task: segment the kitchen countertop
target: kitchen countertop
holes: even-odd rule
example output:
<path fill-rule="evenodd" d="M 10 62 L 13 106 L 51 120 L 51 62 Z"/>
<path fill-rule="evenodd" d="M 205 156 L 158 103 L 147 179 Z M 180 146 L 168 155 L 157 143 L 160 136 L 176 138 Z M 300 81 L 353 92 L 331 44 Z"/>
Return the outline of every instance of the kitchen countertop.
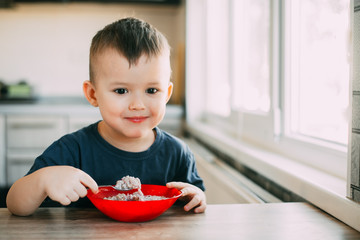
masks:
<path fill-rule="evenodd" d="M 199 214 L 188 212 L 177 206 L 173 206 L 161 216 L 152 221 L 140 223 L 124 223 L 115 221 L 109 218 L 96 209 L 46 208 L 40 208 L 30 217 L 19 217 L 11 215 L 6 208 L 0 208 L 0 239 L 131 239 L 228 239 L 259 239 L 264 240 L 299 239 L 303 240 L 320 239 L 360 239 L 360 233 L 308 203 L 271 203 L 269 204 L 239 204 L 209 205 L 205 213 Z"/>
<path fill-rule="evenodd" d="M 85 97 L 79 96 L 74 97 L 70 96 L 66 96 L 62 97 L 56 96 L 58 97 L 37 97 L 26 99 L 27 98 L 21 99 L 1 99 L 0 102 L 0 106 L 5 105 L 27 105 L 27 106 L 36 104 L 39 105 L 69 105 L 76 104 L 85 105 L 89 105 L 89 104 Z"/>
<path fill-rule="evenodd" d="M 41 114 L 45 113 L 50 114 L 74 114 L 91 113 L 98 114 L 98 109 L 90 105 L 84 97 L 47 97 L 45 98 L 39 98 L 31 100 L 26 100 L 0 101 L 0 114 Z"/>

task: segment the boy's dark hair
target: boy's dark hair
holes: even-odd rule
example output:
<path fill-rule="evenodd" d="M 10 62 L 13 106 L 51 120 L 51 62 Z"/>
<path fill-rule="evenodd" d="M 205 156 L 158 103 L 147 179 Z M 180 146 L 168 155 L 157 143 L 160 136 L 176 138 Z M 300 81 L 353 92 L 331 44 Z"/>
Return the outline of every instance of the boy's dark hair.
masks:
<path fill-rule="evenodd" d="M 96 55 L 105 49 L 112 48 L 116 50 L 129 61 L 129 67 L 136 64 L 139 58 L 144 54 L 150 58 L 154 56 L 157 56 L 165 50 L 170 50 L 167 40 L 162 33 L 148 23 L 139 19 L 130 17 L 128 18 L 121 19 L 106 26 L 95 35 L 92 40 L 90 50 L 90 81 L 94 82 L 94 70 L 92 65 L 92 61 Z"/>

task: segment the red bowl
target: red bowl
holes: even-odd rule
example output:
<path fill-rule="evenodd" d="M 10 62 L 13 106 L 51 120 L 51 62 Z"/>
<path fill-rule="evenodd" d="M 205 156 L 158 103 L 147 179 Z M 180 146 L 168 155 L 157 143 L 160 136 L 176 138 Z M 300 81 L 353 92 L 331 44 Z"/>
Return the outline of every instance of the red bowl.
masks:
<path fill-rule="evenodd" d="M 122 193 L 131 193 L 128 191 L 120 191 L 115 189 L 111 186 L 99 186 L 99 191 L 95 195 L 89 188 L 88 191 L 87 196 L 94 205 L 99 210 L 109 217 L 115 220 L 125 222 L 142 222 L 152 220 L 159 216 L 172 206 L 181 195 L 181 191 L 174 188 L 167 188 L 166 186 L 142 184 L 141 189 L 144 195 L 153 195 L 166 197 L 168 199 L 145 201 L 128 201 L 108 200 L 104 198 L 113 196 Z"/>

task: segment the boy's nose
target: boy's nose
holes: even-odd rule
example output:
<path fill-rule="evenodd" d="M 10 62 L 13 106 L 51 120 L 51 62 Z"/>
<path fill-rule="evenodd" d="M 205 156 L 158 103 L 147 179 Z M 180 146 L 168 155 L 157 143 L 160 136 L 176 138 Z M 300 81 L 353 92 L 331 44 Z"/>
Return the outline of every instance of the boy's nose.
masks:
<path fill-rule="evenodd" d="M 143 102 L 140 97 L 134 97 L 129 105 L 129 110 L 143 110 L 145 107 L 143 103 Z"/>

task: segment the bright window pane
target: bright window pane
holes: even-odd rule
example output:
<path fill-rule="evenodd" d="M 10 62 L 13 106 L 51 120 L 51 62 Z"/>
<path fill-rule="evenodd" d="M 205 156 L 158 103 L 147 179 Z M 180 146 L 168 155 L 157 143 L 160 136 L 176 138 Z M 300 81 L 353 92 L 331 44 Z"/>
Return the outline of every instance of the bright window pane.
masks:
<path fill-rule="evenodd" d="M 270 77 L 270 26 L 271 22 L 270 15 L 270 1 L 258 0 L 242 0 L 240 1 L 233 1 L 233 27 L 234 39 L 233 43 L 234 53 L 233 57 L 234 61 L 233 69 L 234 74 L 233 103 L 234 108 L 240 108 L 245 110 L 267 112 L 270 107 L 269 87 Z"/>
<path fill-rule="evenodd" d="M 220 0 L 207 0 L 207 37 L 206 43 L 207 55 L 206 59 L 207 73 L 206 97 L 207 111 L 222 116 L 229 116 L 230 112 L 230 96 L 229 73 L 229 12 L 228 1 Z"/>
<path fill-rule="evenodd" d="M 290 72 L 291 89 L 290 102 L 290 128 L 292 132 L 299 134 L 343 144 L 347 144 L 348 124 L 347 110 L 348 106 L 349 82 L 348 42 L 349 32 L 349 0 L 338 0 L 334 1 L 324 0 L 298 0 L 296 1 L 291 1 L 291 19 L 285 19 L 291 23 L 289 30 L 290 34 Z"/>

